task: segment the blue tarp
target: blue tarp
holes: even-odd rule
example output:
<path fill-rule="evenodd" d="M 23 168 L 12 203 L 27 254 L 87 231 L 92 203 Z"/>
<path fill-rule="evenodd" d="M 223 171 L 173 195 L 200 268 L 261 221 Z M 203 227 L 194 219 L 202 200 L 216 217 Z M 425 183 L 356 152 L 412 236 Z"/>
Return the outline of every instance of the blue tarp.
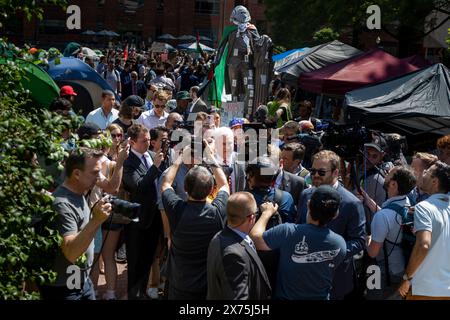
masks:
<path fill-rule="evenodd" d="M 289 50 L 285 52 L 275 55 L 272 56 L 272 60 L 275 62 L 284 58 L 293 53 L 297 52 L 301 52 L 306 50 L 310 48 L 306 47 L 305 48 L 301 48 Z"/>

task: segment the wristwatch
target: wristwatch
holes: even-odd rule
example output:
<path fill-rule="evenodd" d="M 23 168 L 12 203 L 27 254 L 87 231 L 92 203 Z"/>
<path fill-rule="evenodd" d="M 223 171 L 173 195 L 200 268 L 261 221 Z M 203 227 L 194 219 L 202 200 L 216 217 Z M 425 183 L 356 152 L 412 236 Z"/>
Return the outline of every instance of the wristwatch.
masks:
<path fill-rule="evenodd" d="M 405 281 L 410 281 L 414 278 L 412 277 L 410 277 L 406 274 L 408 273 L 404 273 L 402 279 Z"/>

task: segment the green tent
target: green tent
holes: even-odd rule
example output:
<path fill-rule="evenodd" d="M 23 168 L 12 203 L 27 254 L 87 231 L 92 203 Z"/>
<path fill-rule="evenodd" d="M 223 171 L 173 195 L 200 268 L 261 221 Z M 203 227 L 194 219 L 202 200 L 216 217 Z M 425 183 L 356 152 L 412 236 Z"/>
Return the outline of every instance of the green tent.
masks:
<path fill-rule="evenodd" d="M 73 56 L 80 51 L 81 51 L 82 47 L 81 45 L 75 42 L 70 42 L 66 47 L 63 53 L 64 58 L 65 57 L 68 57 Z"/>
<path fill-rule="evenodd" d="M 46 72 L 38 66 L 30 62 L 20 59 L 16 59 L 15 62 L 19 67 L 25 71 L 25 76 L 21 79 L 21 83 L 25 90 L 30 90 L 30 97 L 36 105 L 41 107 L 48 108 L 51 103 L 53 99 L 59 96 L 59 88 L 47 72 Z M 6 59 L 0 59 L 0 64 L 6 64 Z"/>

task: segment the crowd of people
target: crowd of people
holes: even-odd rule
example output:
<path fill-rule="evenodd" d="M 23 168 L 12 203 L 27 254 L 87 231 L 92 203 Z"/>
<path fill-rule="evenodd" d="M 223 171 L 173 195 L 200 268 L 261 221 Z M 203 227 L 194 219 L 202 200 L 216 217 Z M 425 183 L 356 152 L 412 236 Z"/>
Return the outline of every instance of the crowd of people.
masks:
<path fill-rule="evenodd" d="M 243 132 L 248 119 L 234 119 L 229 123 L 222 123 L 220 111 L 201 98 L 199 87 L 205 79 L 212 58 L 205 56 L 195 60 L 187 55 L 174 57 L 175 63 L 156 61 L 141 54 L 126 61 L 109 54 L 94 68 L 110 85 L 113 91 L 102 91 L 102 105 L 91 111 L 78 131 L 78 144 L 104 136 L 112 142 L 98 150 L 64 144 L 71 153 L 64 163 L 65 170 L 55 191 L 55 208 L 60 218 L 57 228 L 64 240 L 55 262 L 58 280 L 40 288 L 43 299 L 117 299 L 117 261 L 127 263 L 127 299 L 254 299 L 317 299 L 322 300 L 364 297 L 368 299 L 450 299 L 450 136 L 441 137 L 431 152 L 416 152 L 408 162 L 402 152 L 394 154 L 384 135 L 373 135 L 371 141 L 360 146 L 363 156 L 354 163 L 322 145 L 312 149 L 303 137 L 320 130 L 321 120 L 313 117 L 313 102 L 306 100 L 299 102 L 299 117 L 294 120 L 290 90 L 274 81 L 271 101 L 259 107 L 254 117 L 255 121 L 261 120 L 273 139 L 266 143 L 267 151 L 251 158 L 242 155 L 242 146 L 249 145 Z M 77 92 L 65 85 L 51 107 L 52 111 L 67 116 L 72 116 L 71 103 Z M 67 268 L 74 263 L 81 265 L 81 287 L 69 289 Z M 380 286 L 367 286 L 367 266 L 380 267 Z M 98 275 L 103 263 L 107 289 L 103 297 L 96 297 Z M 115 94 L 121 95 L 121 104 L 116 103 Z M 127 201 L 119 203 L 110 196 Z M 65 132 L 66 142 L 71 139 Z"/>

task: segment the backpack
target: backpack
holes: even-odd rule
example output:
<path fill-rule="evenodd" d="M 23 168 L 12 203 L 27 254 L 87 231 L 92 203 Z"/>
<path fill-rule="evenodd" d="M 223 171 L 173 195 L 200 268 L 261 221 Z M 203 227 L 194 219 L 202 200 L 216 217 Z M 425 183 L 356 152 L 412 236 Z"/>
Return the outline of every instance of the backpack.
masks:
<path fill-rule="evenodd" d="M 383 244 L 384 260 L 386 271 L 386 278 L 389 286 L 390 285 L 390 281 L 389 264 L 388 259 L 393 249 L 388 253 L 387 251 L 386 242 L 401 248 L 404 255 L 405 269 L 409 261 L 415 242 L 416 238 L 413 232 L 414 215 L 410 213 L 408 207 L 401 206 L 397 204 L 392 203 L 382 209 L 390 209 L 396 212 L 401 218 L 401 224 L 397 239 L 401 233 L 402 239 L 400 243 L 393 242 L 386 239 Z"/>

